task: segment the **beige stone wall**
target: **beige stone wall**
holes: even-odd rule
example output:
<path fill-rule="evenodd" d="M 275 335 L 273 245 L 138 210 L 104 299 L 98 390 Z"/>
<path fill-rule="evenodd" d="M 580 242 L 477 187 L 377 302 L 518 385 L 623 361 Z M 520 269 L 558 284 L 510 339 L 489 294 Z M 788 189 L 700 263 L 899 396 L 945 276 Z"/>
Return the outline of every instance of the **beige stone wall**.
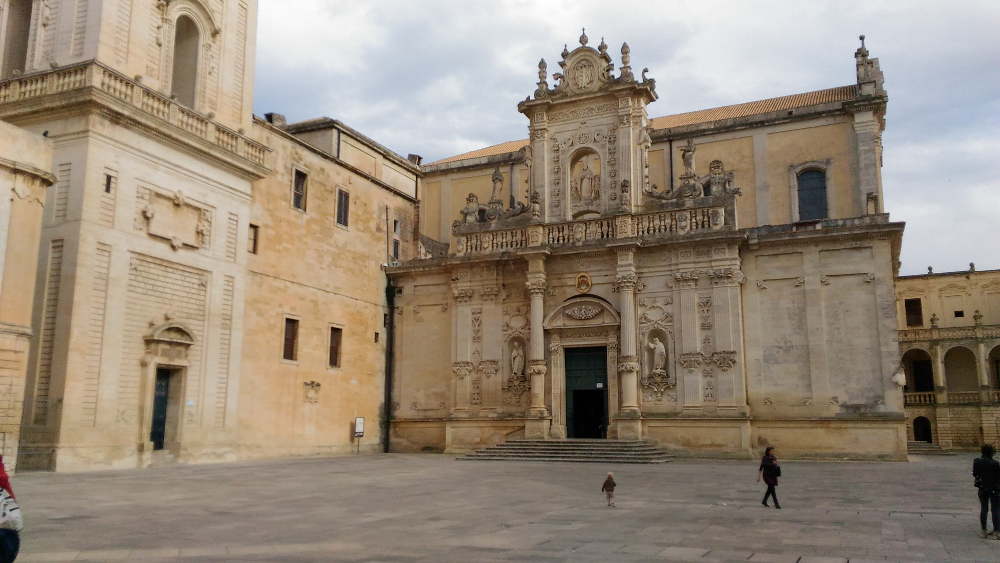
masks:
<path fill-rule="evenodd" d="M 1000 325 L 1000 270 L 972 271 L 910 276 L 900 276 L 896 285 L 899 330 L 905 330 L 909 328 L 931 328 L 931 318 L 936 315 L 939 328 L 971 327 L 976 324 L 975 314 L 977 310 L 982 316 L 978 321 L 984 325 Z M 921 299 L 923 322 L 920 326 L 907 327 L 904 306 L 906 299 Z M 963 316 L 959 317 L 955 315 L 956 310 L 962 312 Z"/>
<path fill-rule="evenodd" d="M 4 457 L 8 470 L 16 470 L 29 346 L 34 336 L 31 327 L 31 313 L 34 295 L 36 250 L 40 236 L 47 187 L 54 182 L 51 172 L 53 146 L 52 141 L 0 121 L 0 137 L 5 141 L 0 148 L 0 452 Z"/>
<path fill-rule="evenodd" d="M 19 70 L 29 73 L 96 59 L 128 78 L 140 77 L 143 83 L 169 97 L 173 93 L 176 26 L 179 18 L 188 17 L 198 29 L 197 54 L 191 70 L 196 76 L 195 103 L 189 107 L 204 115 L 211 114 L 221 123 L 234 129 L 249 129 L 252 115 L 252 91 L 255 50 L 257 4 L 256 0 L 178 2 L 89 0 L 50 0 L 46 2 L 34 2 L 29 17 L 15 16 L 22 19 L 11 30 L 25 29 L 28 34 L 26 65 Z M 13 38 L 3 37 L 8 25 L 0 25 L 0 45 Z M 10 16 L 11 10 L 0 10 L 0 19 Z M 5 67 L 2 79 L 11 76 Z M 5 0 L 0 6 L 11 3 Z"/>
<path fill-rule="evenodd" d="M 235 432 L 235 397 L 245 283 L 245 249 L 250 197 L 250 178 L 109 118 L 79 116 L 36 119 L 24 124 L 29 130 L 47 130 L 55 145 L 52 169 L 57 181 L 48 198 L 40 248 L 32 327 L 39 336 L 32 346 L 26 396 L 21 461 L 29 468 L 67 471 L 141 466 L 150 463 L 149 420 L 156 366 L 168 365 L 184 372 L 176 386 L 183 404 L 166 449 L 181 460 L 233 459 L 235 450 L 226 438 Z M 181 326 L 194 340 L 181 357 L 163 358 L 149 336 L 160 325 Z"/>
<path fill-rule="evenodd" d="M 249 275 L 239 397 L 239 451 L 242 458 L 345 453 L 358 446 L 351 433 L 355 417 L 365 417 L 367 430 L 361 441 L 362 451 L 382 451 L 380 421 L 384 413 L 385 349 L 388 334 L 382 320 L 390 313 L 386 305 L 384 264 L 391 262 L 392 239 L 400 241 L 402 260 L 415 258 L 415 201 L 361 168 L 349 168 L 330 156 L 267 124 L 259 123 L 254 130 L 256 137 L 273 148 L 274 174 L 254 183 L 251 222 L 259 227 L 258 252 L 248 255 Z M 284 318 L 299 319 L 299 337 L 296 361 L 282 359 Z M 308 173 L 305 213 L 291 206 L 292 170 Z M 339 366 L 329 365 L 330 327 L 343 329 Z M 338 190 L 350 193 L 350 214 L 347 228 L 336 223 Z M 415 185 L 415 171 L 409 170 L 409 186 Z M 393 221 L 399 221 L 399 235 L 393 233 Z"/>

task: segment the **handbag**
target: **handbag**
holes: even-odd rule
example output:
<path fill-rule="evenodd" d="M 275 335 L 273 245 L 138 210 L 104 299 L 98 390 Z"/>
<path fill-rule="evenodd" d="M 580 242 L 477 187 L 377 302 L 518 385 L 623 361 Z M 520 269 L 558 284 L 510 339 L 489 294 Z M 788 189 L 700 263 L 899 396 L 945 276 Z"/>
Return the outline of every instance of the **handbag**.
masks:
<path fill-rule="evenodd" d="M 781 468 L 779 465 L 775 465 L 775 467 L 774 471 L 775 477 L 781 477 Z"/>
<path fill-rule="evenodd" d="M 4 489 L 0 489 L 0 529 L 6 529 L 18 532 L 22 531 L 24 527 L 23 517 L 17 503 L 11 495 Z"/>

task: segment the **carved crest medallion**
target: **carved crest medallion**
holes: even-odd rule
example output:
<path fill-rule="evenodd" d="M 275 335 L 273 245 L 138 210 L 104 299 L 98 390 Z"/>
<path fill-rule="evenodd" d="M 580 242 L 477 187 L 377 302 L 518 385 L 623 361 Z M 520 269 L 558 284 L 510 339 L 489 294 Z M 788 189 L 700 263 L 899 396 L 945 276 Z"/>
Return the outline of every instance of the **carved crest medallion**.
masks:
<path fill-rule="evenodd" d="M 583 293 L 589 292 L 592 287 L 592 280 L 590 275 L 586 273 L 579 273 L 576 278 L 575 286 L 578 292 Z"/>
<path fill-rule="evenodd" d="M 588 59 L 582 59 L 573 67 L 573 80 L 574 84 L 577 89 L 585 89 L 590 87 L 594 82 L 596 78 L 596 70 L 593 62 Z"/>

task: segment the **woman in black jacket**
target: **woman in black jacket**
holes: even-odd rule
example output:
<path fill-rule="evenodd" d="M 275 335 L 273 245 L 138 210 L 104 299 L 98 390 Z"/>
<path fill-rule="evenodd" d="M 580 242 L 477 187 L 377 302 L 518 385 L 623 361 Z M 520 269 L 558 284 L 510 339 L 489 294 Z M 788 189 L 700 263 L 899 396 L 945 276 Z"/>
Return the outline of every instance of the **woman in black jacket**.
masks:
<path fill-rule="evenodd" d="M 775 488 L 778 484 L 778 465 L 776 457 L 774 454 L 774 447 L 768 446 L 761 461 L 757 479 L 760 483 L 762 475 L 764 481 L 767 485 L 767 491 L 762 501 L 763 506 L 769 506 L 767 501 L 769 497 L 773 498 L 776 510 L 781 508 L 777 498 Z"/>

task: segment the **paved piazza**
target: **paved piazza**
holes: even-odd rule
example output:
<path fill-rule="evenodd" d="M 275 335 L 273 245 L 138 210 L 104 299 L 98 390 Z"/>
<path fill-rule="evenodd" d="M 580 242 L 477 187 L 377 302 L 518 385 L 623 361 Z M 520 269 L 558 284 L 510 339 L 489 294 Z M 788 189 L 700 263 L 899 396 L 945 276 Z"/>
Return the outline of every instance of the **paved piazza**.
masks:
<path fill-rule="evenodd" d="M 563 561 L 604 562 L 688 561 L 729 562 L 994 561 L 1000 560 L 1000 541 L 979 539 L 975 491 L 970 474 L 972 455 L 915 458 L 909 463 L 784 462 L 779 494 L 783 510 L 762 508 L 763 485 L 755 483 L 756 463 L 748 461 L 682 460 L 657 466 L 520 462 L 463 462 L 444 455 L 392 455 L 352 456 L 213 465 L 160 467 L 147 470 L 80 474 L 24 473 L 12 479 L 28 520 L 19 561 L 121 561 L 418 562 Z M 607 508 L 600 487 L 607 470 L 613 470 L 619 483 L 617 509 Z"/>

